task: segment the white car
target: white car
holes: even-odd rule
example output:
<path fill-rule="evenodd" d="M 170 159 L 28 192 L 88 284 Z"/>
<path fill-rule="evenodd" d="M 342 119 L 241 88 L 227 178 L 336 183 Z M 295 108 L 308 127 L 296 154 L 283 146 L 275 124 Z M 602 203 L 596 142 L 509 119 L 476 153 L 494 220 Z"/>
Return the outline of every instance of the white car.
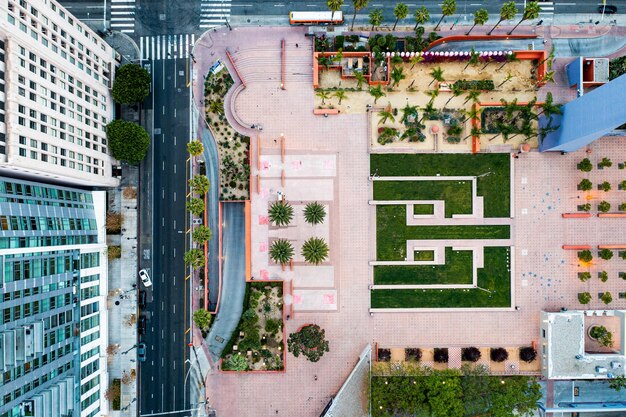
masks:
<path fill-rule="evenodd" d="M 149 287 L 152 286 L 152 282 L 148 273 L 146 270 L 147 269 L 143 269 L 139 271 L 139 276 L 141 280 L 145 287 Z"/>

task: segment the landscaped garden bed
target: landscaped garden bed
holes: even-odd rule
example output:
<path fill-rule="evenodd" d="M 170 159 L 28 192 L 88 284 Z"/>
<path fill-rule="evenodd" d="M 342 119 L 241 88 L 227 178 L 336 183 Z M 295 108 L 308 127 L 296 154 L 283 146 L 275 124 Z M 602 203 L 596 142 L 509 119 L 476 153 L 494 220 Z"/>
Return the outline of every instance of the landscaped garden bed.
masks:
<path fill-rule="evenodd" d="M 209 73 L 205 80 L 205 116 L 217 143 L 220 159 L 220 200 L 245 200 L 249 198 L 249 181 L 250 175 L 249 156 L 250 138 L 235 131 L 228 122 L 224 110 L 224 98 L 229 89 L 233 86 L 234 81 L 225 68 L 215 74 Z"/>
<path fill-rule="evenodd" d="M 254 282 L 247 284 L 242 316 L 238 325 L 222 355 L 221 369 L 225 371 L 279 371 L 284 369 L 283 300 L 283 282 Z"/>

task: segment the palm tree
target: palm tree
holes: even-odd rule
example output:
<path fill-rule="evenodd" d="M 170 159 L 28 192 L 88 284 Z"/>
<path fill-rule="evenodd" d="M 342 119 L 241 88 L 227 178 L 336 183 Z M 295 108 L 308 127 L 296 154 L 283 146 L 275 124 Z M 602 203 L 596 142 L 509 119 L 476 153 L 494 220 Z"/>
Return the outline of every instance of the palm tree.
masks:
<path fill-rule="evenodd" d="M 508 71 L 506 78 L 505 76 L 505 80 L 498 85 L 497 88 L 499 88 L 507 82 L 511 80 L 513 78 L 513 74 L 509 72 Z"/>
<path fill-rule="evenodd" d="M 403 72 L 403 69 L 400 67 L 394 67 L 391 73 L 391 77 L 393 81 L 392 85 L 397 86 L 398 86 L 400 81 L 406 78 L 406 76 Z"/>
<path fill-rule="evenodd" d="M 433 104 L 436 98 L 439 94 L 439 89 L 434 89 L 436 90 L 431 90 L 426 92 L 427 95 L 431 97 L 432 98 L 428 101 Z"/>
<path fill-rule="evenodd" d="M 414 16 L 416 23 L 414 28 L 414 32 L 416 30 L 418 26 L 422 25 L 429 21 L 430 17 L 430 15 L 427 9 L 423 6 L 419 7 L 414 13 Z"/>
<path fill-rule="evenodd" d="M 366 79 L 364 75 L 359 71 L 355 71 L 354 74 L 354 76 L 357 82 L 357 88 L 360 89 L 361 89 L 362 84 L 366 82 Z"/>
<path fill-rule="evenodd" d="M 184 263 L 190 266 L 194 269 L 198 269 L 204 267 L 206 261 L 204 253 L 201 249 L 191 249 L 184 254 Z"/>
<path fill-rule="evenodd" d="M 526 5 L 521 19 L 508 34 L 511 35 L 516 28 L 525 20 L 532 20 L 538 18 L 540 11 L 541 13 L 541 8 L 537 1 L 529 1 Z"/>
<path fill-rule="evenodd" d="M 293 218 L 293 207 L 288 203 L 280 200 L 275 202 L 270 206 L 269 213 L 269 218 L 272 222 L 278 226 L 286 226 L 290 223 Z"/>
<path fill-rule="evenodd" d="M 469 90 L 467 93 L 466 99 L 463 104 L 467 104 L 468 101 L 472 100 L 474 103 L 477 102 L 480 96 L 481 92 L 478 90 Z"/>
<path fill-rule="evenodd" d="M 395 118 L 392 113 L 392 112 L 386 109 L 379 111 L 379 116 L 380 118 L 378 124 L 383 124 L 387 122 L 387 120 L 391 120 L 392 123 L 395 122 Z"/>
<path fill-rule="evenodd" d="M 507 142 L 509 139 L 510 134 L 513 133 L 513 126 L 510 124 L 502 122 L 498 122 L 497 125 L 497 129 L 499 130 L 498 134 L 497 134 L 488 140 L 490 141 L 494 139 L 499 135 L 501 135 L 503 139 L 503 142 Z"/>
<path fill-rule="evenodd" d="M 334 13 L 340 10 L 343 5 L 344 1 L 345 0 L 327 0 L 327 6 L 330 11 L 331 9 L 331 22 L 334 18 Z"/>
<path fill-rule="evenodd" d="M 478 108 L 477 106 L 473 105 L 472 105 L 470 109 L 471 110 L 463 110 L 463 113 L 467 116 L 469 116 L 461 123 L 466 123 L 469 119 L 474 119 L 480 116 L 480 113 L 482 113 L 483 108 Z"/>
<path fill-rule="evenodd" d="M 307 204 L 304 211 L 304 217 L 306 222 L 312 225 L 321 224 L 324 220 L 326 213 L 324 206 L 318 202 L 312 202 Z"/>
<path fill-rule="evenodd" d="M 351 27 L 351 32 L 354 28 L 354 24 L 357 13 L 368 5 L 369 1 L 370 0 L 352 0 L 352 1 L 354 8 L 354 12 Z"/>
<path fill-rule="evenodd" d="M 223 115 L 224 113 L 224 104 L 222 100 L 220 99 L 216 99 L 214 100 L 210 100 L 209 103 L 209 111 L 213 113 Z"/>
<path fill-rule="evenodd" d="M 491 63 L 493 62 L 493 58 L 487 56 L 486 58 L 485 56 L 485 61 L 486 63 L 482 69 L 481 67 L 481 72 L 485 70 L 490 64 Z"/>
<path fill-rule="evenodd" d="M 421 117 L 417 124 L 421 124 L 424 118 L 431 114 L 433 114 L 436 110 L 434 107 L 433 101 L 432 100 L 428 102 L 424 108 L 422 108 L 423 112 L 422 119 Z"/>
<path fill-rule="evenodd" d="M 382 97 L 386 95 L 386 93 L 382 90 L 382 86 L 380 84 L 375 87 L 371 87 L 369 90 L 370 95 L 371 95 L 375 98 L 374 103 L 375 105 L 377 101 L 377 100 Z"/>
<path fill-rule="evenodd" d="M 204 150 L 203 144 L 199 140 L 195 140 L 190 142 L 187 144 L 187 149 L 190 155 L 192 156 L 196 156 L 196 157 L 202 154 Z"/>
<path fill-rule="evenodd" d="M 441 82 L 445 81 L 443 76 L 444 72 L 442 68 L 440 67 L 435 67 L 430 73 L 430 74 L 433 79 L 429 84 L 428 87 L 436 81 Z"/>
<path fill-rule="evenodd" d="M 199 225 L 194 229 L 192 234 L 192 238 L 195 243 L 199 245 L 203 244 L 209 240 L 211 239 L 212 234 L 211 229 L 203 225 Z"/>
<path fill-rule="evenodd" d="M 269 251 L 269 255 L 272 260 L 276 263 L 280 264 L 283 266 L 291 261 L 293 257 L 294 253 L 294 249 L 292 244 L 288 240 L 284 239 L 276 239 L 272 244 Z"/>
<path fill-rule="evenodd" d="M 450 16 L 455 14 L 457 9 L 456 0 L 444 0 L 441 7 L 442 9 L 442 16 L 433 31 L 437 31 L 442 21 L 446 16 Z"/>
<path fill-rule="evenodd" d="M 476 25 L 483 25 L 488 21 L 489 15 L 488 11 L 487 10 L 483 8 L 484 9 L 479 9 L 474 12 L 474 24 L 466 34 L 467 35 L 469 35 Z"/>
<path fill-rule="evenodd" d="M 412 106 L 407 103 L 405 106 L 402 110 L 403 114 L 401 120 L 402 123 L 406 125 L 414 121 L 416 121 L 418 113 L 418 111 L 417 106 Z M 410 120 L 413 119 L 415 120 Z"/>
<path fill-rule="evenodd" d="M 381 25 L 383 20 L 383 13 L 381 9 L 374 9 L 370 11 L 369 16 L 369 22 L 372 26 L 371 30 L 373 31 L 375 27 L 377 27 Z"/>
<path fill-rule="evenodd" d="M 408 7 L 405 3 L 399 3 L 395 6 L 394 11 L 394 15 L 396 18 L 396 20 L 392 29 L 392 31 L 394 31 L 399 20 L 402 19 L 406 18 L 408 14 Z"/>
<path fill-rule="evenodd" d="M 470 53 L 470 57 L 468 62 L 464 68 L 464 72 L 466 70 L 469 65 L 476 66 L 479 62 L 480 55 L 472 46 Z"/>
<path fill-rule="evenodd" d="M 468 139 L 470 137 L 476 137 L 480 136 L 482 132 L 481 129 L 476 126 L 473 126 L 470 132 L 471 133 L 462 140 L 464 140 Z"/>
<path fill-rule="evenodd" d="M 412 70 L 416 64 L 417 64 L 423 61 L 424 59 L 424 57 L 420 55 L 415 55 L 410 58 L 409 61 L 412 65 L 410 69 Z"/>
<path fill-rule="evenodd" d="M 537 68 L 543 64 L 544 62 L 549 61 L 551 62 L 554 59 L 555 55 L 555 50 L 554 46 L 552 46 L 550 51 L 547 56 L 536 64 L 535 68 Z M 550 67 L 551 69 L 551 64 Z"/>
<path fill-rule="evenodd" d="M 338 98 L 338 104 L 340 105 L 343 99 L 347 98 L 347 94 L 342 90 L 339 90 L 334 93 L 334 97 Z"/>
<path fill-rule="evenodd" d="M 504 20 L 510 20 L 514 18 L 518 11 L 514 1 L 510 1 L 503 4 L 500 11 L 500 17 L 498 21 L 494 26 L 486 35 L 491 35 L 492 31 Z"/>
<path fill-rule="evenodd" d="M 554 82 L 554 79 L 555 71 L 550 71 L 546 72 L 542 79 L 540 81 L 545 84 L 546 83 L 550 82 Z"/>
<path fill-rule="evenodd" d="M 302 247 L 301 253 L 307 262 L 317 265 L 325 261 L 328 256 L 329 250 L 328 244 L 321 238 L 314 237 L 305 241 Z"/>
<path fill-rule="evenodd" d="M 519 61 L 515 53 L 510 53 L 512 54 L 507 54 L 505 57 L 506 59 L 504 63 L 498 68 L 497 67 L 496 71 L 499 71 L 504 68 L 507 64 L 512 62 Z"/>
<path fill-rule="evenodd" d="M 460 86 L 456 84 L 452 84 L 451 88 L 451 92 L 452 94 L 443 107 L 444 110 L 452 99 L 461 95 L 465 92 L 464 91 Z"/>
<path fill-rule="evenodd" d="M 560 115 L 562 112 L 561 107 L 563 106 L 560 104 L 554 104 L 553 99 L 552 92 L 547 92 L 545 101 L 541 104 L 541 108 L 542 108 L 541 112 L 537 114 L 537 116 L 544 115 L 549 118 L 554 114 Z"/>
<path fill-rule="evenodd" d="M 325 99 L 329 99 L 329 94 L 325 91 L 321 90 L 323 91 L 319 91 L 315 94 L 322 100 L 322 105 L 325 104 Z"/>

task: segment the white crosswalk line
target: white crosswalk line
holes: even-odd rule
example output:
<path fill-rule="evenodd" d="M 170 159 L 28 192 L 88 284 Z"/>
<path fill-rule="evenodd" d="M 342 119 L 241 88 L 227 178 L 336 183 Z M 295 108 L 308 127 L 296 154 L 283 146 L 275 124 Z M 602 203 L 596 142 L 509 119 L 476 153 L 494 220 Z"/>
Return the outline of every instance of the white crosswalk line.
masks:
<path fill-rule="evenodd" d="M 140 55 L 142 60 L 181 59 L 188 58 L 196 39 L 194 34 L 180 34 L 178 35 L 162 35 L 141 37 L 139 42 L 140 50 Z"/>
<path fill-rule="evenodd" d="M 201 6 L 200 21 L 199 28 L 205 29 L 223 25 L 230 19 L 231 7 L 231 0 L 201 0 Z"/>
<path fill-rule="evenodd" d="M 111 16 L 110 20 L 112 28 L 124 28 L 120 31 L 127 33 L 134 33 L 135 21 L 135 10 L 136 4 L 135 0 L 111 0 Z"/>

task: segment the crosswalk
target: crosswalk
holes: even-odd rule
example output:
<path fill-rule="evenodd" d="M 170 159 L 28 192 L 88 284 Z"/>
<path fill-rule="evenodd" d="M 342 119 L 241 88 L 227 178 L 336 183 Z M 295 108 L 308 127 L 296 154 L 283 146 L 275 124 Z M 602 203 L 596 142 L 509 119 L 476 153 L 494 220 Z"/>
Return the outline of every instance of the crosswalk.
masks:
<path fill-rule="evenodd" d="M 230 18 L 231 6 L 231 0 L 201 0 L 201 5 L 200 28 L 208 28 L 226 24 Z"/>
<path fill-rule="evenodd" d="M 540 2 L 539 4 L 541 8 L 541 12 L 539 14 L 539 18 L 553 17 L 555 11 L 554 2 Z"/>
<path fill-rule="evenodd" d="M 126 33 L 134 33 L 135 23 L 135 0 L 111 0 L 111 29 L 114 30 Z"/>
<path fill-rule="evenodd" d="M 153 60 L 187 58 L 192 50 L 193 45 L 195 42 L 195 34 L 182 34 L 178 35 L 169 35 L 147 36 L 140 38 L 140 54 L 142 60 Z"/>

